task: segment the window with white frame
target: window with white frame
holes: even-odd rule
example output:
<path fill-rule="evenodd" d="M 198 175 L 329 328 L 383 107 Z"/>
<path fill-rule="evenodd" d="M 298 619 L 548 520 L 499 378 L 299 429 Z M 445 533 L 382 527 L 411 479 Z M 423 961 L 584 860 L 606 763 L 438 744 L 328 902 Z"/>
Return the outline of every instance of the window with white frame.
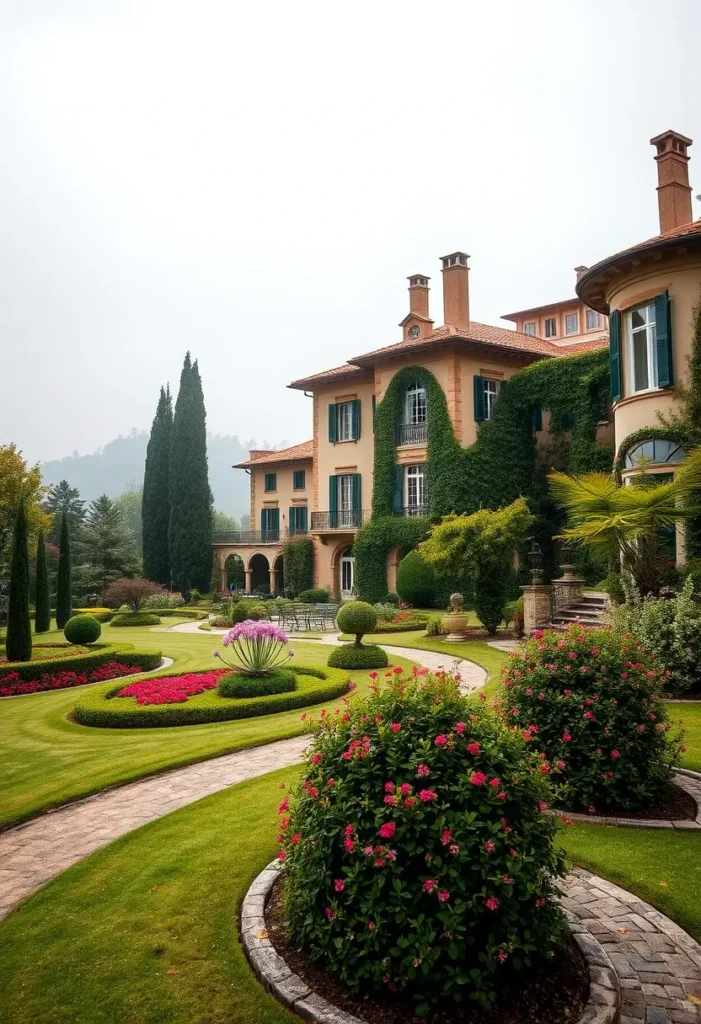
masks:
<path fill-rule="evenodd" d="M 352 426 L 352 402 L 338 403 L 337 410 L 338 436 L 338 441 L 347 441 L 353 439 Z"/>
<path fill-rule="evenodd" d="M 570 313 L 565 315 L 565 335 L 573 335 L 578 333 L 578 317 L 577 313 Z"/>
<path fill-rule="evenodd" d="M 426 502 L 425 483 L 425 465 L 411 465 L 406 467 L 405 476 L 405 508 L 409 514 L 416 514 L 425 507 Z"/>
<path fill-rule="evenodd" d="M 501 385 L 500 381 L 484 378 L 484 414 L 486 420 L 491 420 L 493 416 L 494 405 Z"/>
<path fill-rule="evenodd" d="M 557 323 L 556 318 L 545 318 L 545 337 L 548 338 L 557 337 Z"/>
<path fill-rule="evenodd" d="M 600 328 L 600 315 L 596 310 L 588 309 L 586 313 L 586 330 L 592 330 Z"/>
<path fill-rule="evenodd" d="M 427 409 L 426 390 L 419 382 L 415 382 L 408 389 L 406 395 L 405 420 L 406 424 L 411 425 L 424 424 L 427 420 Z"/>
<path fill-rule="evenodd" d="M 655 349 L 656 343 L 655 304 L 651 303 L 632 310 L 626 316 L 628 357 L 626 379 L 629 394 L 650 390 L 657 387 L 657 361 Z"/>
<path fill-rule="evenodd" d="M 524 332 L 526 335 L 535 336 L 536 332 L 536 326 L 535 322 L 528 322 L 524 324 Z"/>

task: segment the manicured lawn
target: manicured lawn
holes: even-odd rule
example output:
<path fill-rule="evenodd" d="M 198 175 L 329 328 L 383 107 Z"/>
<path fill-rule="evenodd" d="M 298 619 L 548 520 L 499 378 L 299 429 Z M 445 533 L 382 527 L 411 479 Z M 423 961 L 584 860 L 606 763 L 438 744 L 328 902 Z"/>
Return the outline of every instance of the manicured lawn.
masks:
<path fill-rule="evenodd" d="M 686 768 L 701 772 L 701 703 L 672 703 L 668 705 L 671 717 L 685 729 L 685 737 L 684 742 L 687 748 L 682 760 L 682 765 Z"/>
<path fill-rule="evenodd" d="M 49 807 L 99 791 L 105 787 L 207 757 L 299 734 L 305 729 L 298 710 L 253 719 L 174 728 L 116 730 L 86 728 L 67 719 L 81 690 L 67 690 L 0 700 L 0 776 L 3 780 L 0 798 L 0 826 L 21 821 Z M 142 627 L 104 628 L 102 638 L 107 641 L 119 640 L 133 642 L 137 647 L 158 646 L 175 661 L 174 668 L 190 670 L 218 667 L 211 654 L 220 644 L 220 638 L 198 633 L 161 632 Z M 324 665 L 330 649 L 322 645 L 293 642 L 297 664 Z M 368 683 L 367 671 L 350 673 L 362 692 Z M 337 706 L 337 700 L 326 706 Z M 403 665 L 411 664 L 397 659 Z"/>

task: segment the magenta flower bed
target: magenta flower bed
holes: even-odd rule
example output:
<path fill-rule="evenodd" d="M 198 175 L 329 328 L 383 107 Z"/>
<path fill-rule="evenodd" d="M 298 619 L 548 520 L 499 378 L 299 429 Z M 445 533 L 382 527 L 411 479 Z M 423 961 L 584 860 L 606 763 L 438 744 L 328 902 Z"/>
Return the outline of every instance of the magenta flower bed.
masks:
<path fill-rule="evenodd" d="M 117 661 L 110 661 L 100 667 L 89 672 L 79 673 L 69 670 L 64 671 L 53 674 L 46 673 L 36 680 L 22 681 L 20 675 L 15 672 L 7 674 L 0 684 L 0 697 L 11 696 L 81 686 L 86 684 L 106 681 L 122 676 L 140 673 L 143 669 L 137 665 L 127 665 Z"/>
<path fill-rule="evenodd" d="M 115 697 L 134 697 L 139 705 L 149 705 L 183 703 L 190 697 L 216 687 L 221 677 L 226 674 L 228 670 L 215 670 L 207 672 L 187 673 L 177 676 L 164 676 L 136 682 L 120 690 Z"/>

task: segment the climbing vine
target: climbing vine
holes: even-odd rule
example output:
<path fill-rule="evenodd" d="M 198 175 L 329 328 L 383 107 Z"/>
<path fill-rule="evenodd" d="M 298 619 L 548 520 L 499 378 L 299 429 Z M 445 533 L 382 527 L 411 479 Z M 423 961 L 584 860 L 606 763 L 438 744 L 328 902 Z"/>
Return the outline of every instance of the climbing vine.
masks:
<path fill-rule="evenodd" d="M 313 541 L 308 538 L 289 539 L 283 546 L 283 564 L 284 588 L 291 591 L 296 595 L 313 587 Z"/>
<path fill-rule="evenodd" d="M 356 537 L 354 547 L 357 586 L 361 598 L 372 603 L 382 602 L 387 594 L 387 555 L 392 548 L 399 546 L 401 557 L 428 537 L 430 530 L 429 518 L 416 516 L 402 517 L 390 515 L 372 519 L 360 529 Z"/>

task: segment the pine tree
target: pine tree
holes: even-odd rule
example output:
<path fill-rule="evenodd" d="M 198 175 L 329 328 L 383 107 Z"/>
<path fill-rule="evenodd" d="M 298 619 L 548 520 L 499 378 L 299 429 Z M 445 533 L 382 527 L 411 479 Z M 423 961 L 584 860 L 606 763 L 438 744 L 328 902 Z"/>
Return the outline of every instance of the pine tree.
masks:
<path fill-rule="evenodd" d="M 165 391 L 162 387 L 147 449 L 142 504 L 143 544 L 143 569 L 145 578 L 168 586 L 170 583 L 169 532 L 170 510 L 169 476 L 173 417 L 172 401 L 169 387 Z"/>
<path fill-rule="evenodd" d="M 59 558 L 57 580 L 56 611 L 56 624 L 58 629 L 62 630 L 72 613 L 72 604 L 71 551 L 69 531 L 68 514 L 62 514 L 59 547 Z"/>
<path fill-rule="evenodd" d="M 67 516 L 70 536 L 75 540 L 78 536 L 86 514 L 84 501 L 80 497 L 79 490 L 70 486 L 65 479 L 52 487 L 47 497 L 44 508 L 54 516 L 50 537 L 51 544 L 59 545 L 62 516 Z"/>
<path fill-rule="evenodd" d="M 171 446 L 170 479 L 171 508 L 169 527 L 169 547 L 172 578 L 176 589 L 187 592 L 194 588 L 205 591 L 209 588 L 212 559 L 212 498 L 209 486 L 206 441 L 206 413 L 197 361 L 191 365 L 189 351 L 185 357 L 174 415 Z"/>
<path fill-rule="evenodd" d="M 87 564 L 94 570 L 92 577 L 93 584 L 101 590 L 110 583 L 119 578 L 135 575 L 138 570 L 138 560 L 133 539 L 124 521 L 123 513 L 113 500 L 106 495 L 102 495 L 90 504 L 78 547 L 78 558 L 81 568 Z"/>
<path fill-rule="evenodd" d="M 25 501 L 23 496 L 20 500 L 15 522 L 10 569 L 10 580 L 8 618 L 6 642 L 6 654 L 8 661 L 30 661 L 32 652 L 32 640 L 29 607 L 29 579 L 28 532 Z"/>
<path fill-rule="evenodd" d="M 45 541 L 43 529 L 39 531 L 37 544 L 36 577 L 35 624 L 35 633 L 41 633 L 50 630 L 51 625 L 50 604 L 50 593 Z"/>

